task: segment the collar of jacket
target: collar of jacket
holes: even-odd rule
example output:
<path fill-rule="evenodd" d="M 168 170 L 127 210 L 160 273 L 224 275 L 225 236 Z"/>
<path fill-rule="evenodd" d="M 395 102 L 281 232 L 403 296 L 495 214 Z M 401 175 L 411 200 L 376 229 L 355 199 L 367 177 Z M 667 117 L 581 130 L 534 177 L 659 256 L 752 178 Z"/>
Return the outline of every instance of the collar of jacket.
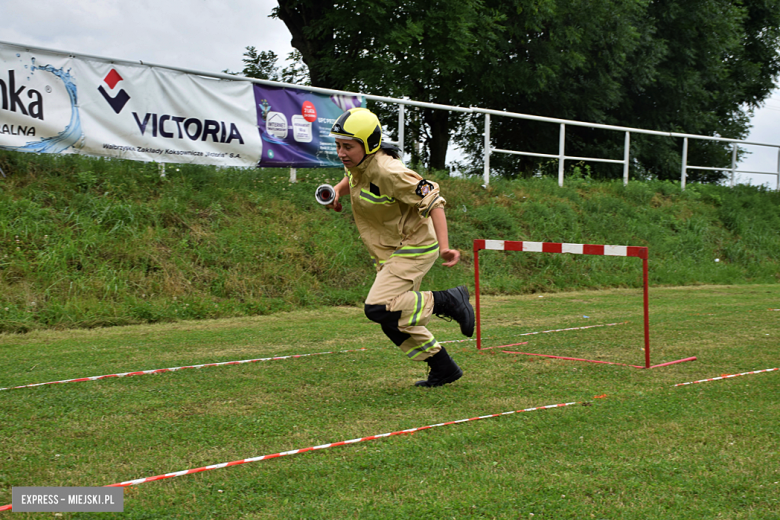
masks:
<path fill-rule="evenodd" d="M 352 169 L 349 170 L 353 177 L 360 178 L 375 160 L 377 155 L 380 152 L 376 152 L 373 154 L 365 156 L 361 163 L 356 166 Z"/>

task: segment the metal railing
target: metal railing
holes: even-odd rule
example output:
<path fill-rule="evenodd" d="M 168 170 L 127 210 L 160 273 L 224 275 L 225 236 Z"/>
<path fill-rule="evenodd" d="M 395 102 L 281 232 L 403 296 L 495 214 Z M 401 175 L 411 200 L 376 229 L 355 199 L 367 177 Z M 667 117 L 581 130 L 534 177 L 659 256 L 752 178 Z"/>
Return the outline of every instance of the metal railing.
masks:
<path fill-rule="evenodd" d="M 780 190 L 780 145 L 709 136 L 659 131 L 554 118 L 471 107 L 454 106 L 338 90 L 257 79 L 221 73 L 211 73 L 184 68 L 127 60 L 113 59 L 104 57 L 22 45 L 15 43 L 0 41 L 0 44 L 10 45 L 30 50 L 36 50 L 77 57 L 134 65 L 140 64 L 145 66 L 176 71 L 199 76 L 236 81 L 244 81 L 276 87 L 304 90 L 329 95 L 361 96 L 365 99 L 398 105 L 398 144 L 403 151 L 404 145 L 405 107 L 408 106 L 465 113 L 480 113 L 485 115 L 484 146 L 484 185 L 488 186 L 490 178 L 490 157 L 492 153 L 502 153 L 554 159 L 558 160 L 558 182 L 561 187 L 564 183 L 564 167 L 567 160 L 599 162 L 623 165 L 623 183 L 628 184 L 630 153 L 630 133 L 683 138 L 681 182 L 681 189 L 685 189 L 687 170 L 701 170 L 730 171 L 730 186 L 734 187 L 735 173 L 774 175 L 777 179 L 776 189 Z M 560 124 L 559 151 L 558 155 L 492 148 L 490 137 L 490 116 L 505 117 Z M 570 156 L 565 155 L 566 125 L 625 132 L 623 160 Z M 730 168 L 687 165 L 688 139 L 695 139 L 733 143 L 732 163 Z M 776 172 L 761 172 L 740 170 L 736 170 L 737 149 L 739 145 L 750 145 L 776 148 L 778 152 L 778 166 Z M 291 179 L 294 183 L 296 174 L 294 168 L 291 172 Z"/>
<path fill-rule="evenodd" d="M 689 138 L 702 139 L 702 137 L 682 134 L 676 134 L 677 137 L 683 137 L 682 163 L 681 178 L 681 189 L 685 189 L 687 174 L 687 170 L 730 171 L 729 180 L 729 186 L 733 188 L 735 179 L 735 174 L 740 173 L 755 175 L 774 175 L 776 178 L 776 190 L 780 192 L 780 146 L 763 143 L 733 140 L 728 139 L 711 137 L 706 139 L 710 140 L 732 142 L 732 159 L 730 168 L 705 167 L 701 166 L 692 166 L 687 164 L 688 146 L 688 142 Z M 776 148 L 778 152 L 777 168 L 777 172 L 768 172 L 741 170 L 737 170 L 737 153 L 739 144 Z"/>
<path fill-rule="evenodd" d="M 681 189 L 684 191 L 689 170 L 729 171 L 730 187 L 734 186 L 735 174 L 739 173 L 767 175 L 775 175 L 777 182 L 776 189 L 780 191 L 780 145 L 725 138 L 673 132 L 664 132 L 637 128 L 600 124 L 492 110 L 471 107 L 473 112 L 485 114 L 484 170 L 483 177 L 486 187 L 489 183 L 490 171 L 490 157 L 492 153 L 500 153 L 554 159 L 558 159 L 558 183 L 562 188 L 564 181 L 565 161 L 569 160 L 607 163 L 623 165 L 623 181 L 625 186 L 628 182 L 629 176 L 631 133 L 679 138 L 683 138 L 681 182 Z M 491 115 L 558 124 L 560 125 L 559 142 L 559 151 L 558 155 L 492 148 L 490 140 Z M 623 156 L 623 160 L 588 157 L 569 156 L 565 154 L 566 132 L 566 125 L 625 132 Z M 689 139 L 725 142 L 732 144 L 732 162 L 730 167 L 712 167 L 687 165 Z M 737 151 L 739 145 L 746 145 L 770 147 L 778 150 L 777 172 L 737 170 Z"/>

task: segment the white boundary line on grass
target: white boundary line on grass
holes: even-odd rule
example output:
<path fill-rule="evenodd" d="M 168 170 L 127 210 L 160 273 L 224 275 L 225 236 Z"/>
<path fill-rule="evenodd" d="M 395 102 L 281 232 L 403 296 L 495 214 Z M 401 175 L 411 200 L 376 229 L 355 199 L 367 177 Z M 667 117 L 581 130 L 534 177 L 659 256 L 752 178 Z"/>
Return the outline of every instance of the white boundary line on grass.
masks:
<path fill-rule="evenodd" d="M 238 460 L 230 462 L 215 464 L 198 468 L 185 470 L 148 477 L 136 479 L 109 485 L 102 487 L 126 487 L 154 481 L 176 477 L 233 466 L 275 458 L 351 444 L 399 435 L 411 434 L 428 429 L 507 415 L 570 406 L 580 403 L 574 402 L 563 403 L 517 410 L 446 422 L 425 426 L 353 439 L 283 452 Z M 0 511 L 11 510 L 13 505 L 0 506 Z"/>

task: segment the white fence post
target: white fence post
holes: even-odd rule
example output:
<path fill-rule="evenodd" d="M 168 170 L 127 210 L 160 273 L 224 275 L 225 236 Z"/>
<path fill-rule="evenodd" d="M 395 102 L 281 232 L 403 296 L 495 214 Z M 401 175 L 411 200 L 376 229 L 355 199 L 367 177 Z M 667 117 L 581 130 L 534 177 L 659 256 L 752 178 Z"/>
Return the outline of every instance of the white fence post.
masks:
<path fill-rule="evenodd" d="M 297 181 L 297 169 L 295 168 L 290 168 L 290 177 L 289 182 L 292 183 L 296 183 Z"/>
<path fill-rule="evenodd" d="M 681 188 L 683 192 L 685 190 L 687 173 L 687 166 L 688 144 L 688 139 L 686 136 L 683 141 L 682 160 L 681 183 Z"/>
<path fill-rule="evenodd" d="M 485 113 L 484 142 L 484 170 L 483 179 L 484 183 L 483 187 L 487 188 L 489 184 L 490 172 L 490 159 L 491 151 L 490 128 L 490 114 Z"/>
<path fill-rule="evenodd" d="M 399 104 L 398 127 L 398 145 L 400 149 L 400 155 L 402 162 L 404 157 L 404 141 L 405 119 L 405 104 Z"/>
<path fill-rule="evenodd" d="M 734 184 L 736 167 L 737 157 L 737 143 L 732 143 L 732 162 L 731 166 L 730 185 L 733 189 Z"/>
<path fill-rule="evenodd" d="M 623 169 L 624 186 L 627 186 L 629 178 L 629 168 L 630 146 L 630 132 L 626 131 L 625 133 L 624 150 L 624 171 Z"/>
<path fill-rule="evenodd" d="M 558 175 L 558 179 L 559 187 L 562 187 L 564 183 L 564 173 L 565 151 L 565 124 L 561 123 L 560 125 L 559 146 L 559 158 Z"/>

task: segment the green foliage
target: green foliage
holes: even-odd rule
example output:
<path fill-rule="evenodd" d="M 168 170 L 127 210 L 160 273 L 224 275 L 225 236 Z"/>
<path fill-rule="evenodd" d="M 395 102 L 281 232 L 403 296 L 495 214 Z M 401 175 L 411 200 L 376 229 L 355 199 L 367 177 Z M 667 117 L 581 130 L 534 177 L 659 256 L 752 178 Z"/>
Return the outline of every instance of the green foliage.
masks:
<path fill-rule="evenodd" d="M 259 53 L 255 47 L 250 46 L 246 48 L 243 61 L 245 66 L 242 72 L 244 76 L 252 78 L 279 81 L 278 65 L 277 67 L 278 56 L 272 51 L 260 51 Z"/>
<path fill-rule="evenodd" d="M 516 10 L 505 21 L 502 58 L 497 62 L 482 63 L 482 77 L 490 74 L 480 106 L 530 114 L 658 130 L 744 138 L 749 128 L 749 112 L 771 93 L 780 68 L 780 55 L 777 51 L 780 34 L 780 8 L 775 4 L 714 0 L 610 1 L 558 0 L 541 3 L 517 0 L 510 2 L 495 2 L 495 9 Z M 671 179 L 679 177 L 682 140 L 635 134 L 632 138 L 632 177 Z M 505 118 L 493 118 L 491 135 L 495 148 L 550 153 L 557 151 L 558 125 Z M 569 155 L 618 159 L 623 155 L 623 133 L 579 127 L 567 127 L 566 151 Z M 690 141 L 689 164 L 724 168 L 724 171 L 690 171 L 690 181 L 713 182 L 723 178 L 732 158 L 729 143 Z M 533 175 L 540 167 L 537 158 L 498 155 L 490 164 L 504 176 Z M 460 141 L 472 155 L 475 172 L 483 149 L 478 134 L 482 117 L 474 118 Z M 600 166 L 599 175 L 603 178 L 619 178 L 622 174 L 619 166 Z"/>
<path fill-rule="evenodd" d="M 292 42 L 311 71 L 312 85 L 400 98 L 406 96 L 414 100 L 467 106 L 475 100 L 472 87 L 475 80 L 470 73 L 473 62 L 486 59 L 498 50 L 493 47 L 496 25 L 503 15 L 484 7 L 482 0 L 460 0 L 446 3 L 446 8 L 437 0 L 420 0 L 401 2 L 381 0 L 359 4 L 310 2 L 305 0 L 284 0 L 273 13 L 286 24 L 292 36 Z M 407 141 L 414 162 L 422 162 L 434 169 L 444 169 L 448 139 L 458 120 L 444 111 L 410 109 L 408 114 Z M 391 130 L 395 131 L 397 107 L 374 107 Z M 425 150 L 419 152 L 410 144 L 414 142 L 426 142 Z"/>
<path fill-rule="evenodd" d="M 253 46 L 248 46 L 244 55 L 243 61 L 245 66 L 241 73 L 244 77 L 303 85 L 310 85 L 309 72 L 299 51 L 295 50 L 289 53 L 287 58 L 288 64 L 280 69 L 277 64 L 278 56 L 272 51 L 259 51 Z M 236 72 L 224 71 L 227 73 L 236 75 Z"/>
<path fill-rule="evenodd" d="M 378 1 L 366 3 L 326 3 L 307 0 L 282 0 L 274 13 L 290 30 L 292 41 L 311 70 L 313 85 L 450 105 L 473 106 L 520 113 L 691 134 L 743 138 L 748 133 L 750 112 L 770 94 L 780 70 L 780 4 L 765 1 L 703 0 L 459 0 L 443 4 L 437 0 Z M 429 109 L 410 109 L 408 114 L 407 141 L 414 161 L 443 170 L 448 142 L 452 135 L 470 157 L 469 172 L 481 172 L 483 116 L 466 117 Z M 559 125 L 493 117 L 491 137 L 494 148 L 556 154 Z M 680 140 L 639 134 L 632 139 L 632 177 L 672 179 L 680 175 Z M 582 127 L 568 127 L 566 148 L 568 155 L 622 159 L 623 134 Z M 721 180 L 730 164 L 731 151 L 729 143 L 691 141 L 688 157 L 691 165 L 724 167 L 724 171 L 691 170 L 689 179 L 700 183 Z M 503 176 L 531 176 L 541 169 L 539 161 L 530 157 L 495 155 L 490 165 Z M 376 109 L 394 132 L 397 107 L 377 105 Z M 602 178 L 621 178 L 619 166 L 601 166 L 597 174 Z M 411 144 L 425 141 L 425 149 L 419 153 Z"/>
<path fill-rule="evenodd" d="M 312 198 L 316 186 L 324 182 L 334 184 L 343 176 L 341 170 L 299 170 L 299 183 L 290 184 L 288 170 L 219 169 L 205 166 L 168 165 L 163 177 L 157 165 L 114 160 L 5 153 L 0 154 L 0 164 L 8 177 L 0 179 L 0 332 L 54 328 L 91 327 L 265 314 L 294 308 L 328 305 L 361 305 L 373 278 L 374 269 L 355 229 L 348 200 L 343 213 L 326 212 Z M 681 285 L 707 283 L 778 282 L 780 269 L 780 195 L 761 188 L 689 184 L 684 193 L 677 183 L 666 181 L 630 182 L 596 181 L 585 167 L 561 189 L 553 178 L 497 180 L 485 191 L 476 179 L 455 179 L 438 172 L 429 176 L 441 184 L 447 207 L 451 244 L 463 251 L 463 262 L 449 270 L 437 264 L 425 279 L 426 289 L 444 288 L 473 281 L 472 241 L 476 238 L 649 246 L 652 285 Z M 634 259 L 490 252 L 481 254 L 482 286 L 487 293 L 519 293 L 612 287 L 638 287 L 641 283 L 640 263 Z"/>

